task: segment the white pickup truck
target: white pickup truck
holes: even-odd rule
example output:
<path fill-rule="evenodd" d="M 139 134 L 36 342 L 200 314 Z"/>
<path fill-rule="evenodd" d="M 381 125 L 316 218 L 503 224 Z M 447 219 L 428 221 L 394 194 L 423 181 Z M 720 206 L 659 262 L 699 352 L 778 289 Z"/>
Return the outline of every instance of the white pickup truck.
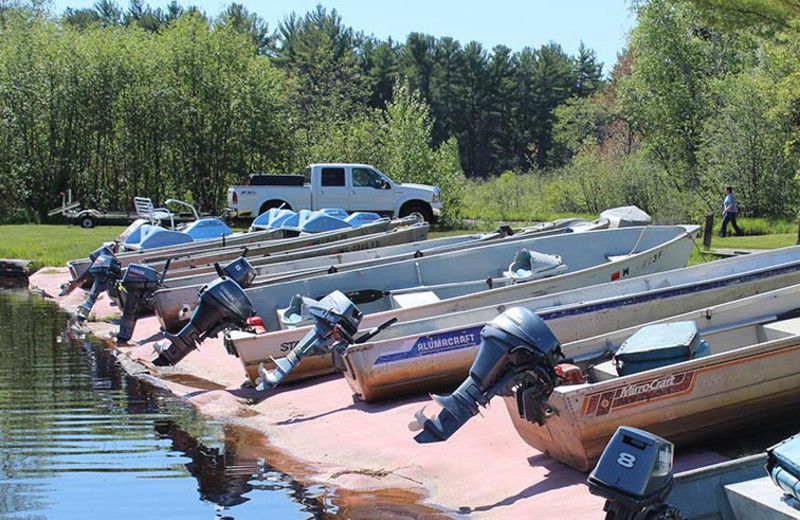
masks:
<path fill-rule="evenodd" d="M 314 210 L 325 208 L 340 208 L 351 212 L 366 211 L 399 217 L 417 213 L 430 223 L 443 212 L 439 187 L 419 184 L 408 184 L 394 182 L 376 168 L 363 164 L 330 164 L 310 164 L 301 175 L 251 175 L 246 185 L 228 187 L 227 197 L 228 213 L 235 218 L 254 218 L 272 208 L 281 207 L 295 211 L 303 209 Z"/>

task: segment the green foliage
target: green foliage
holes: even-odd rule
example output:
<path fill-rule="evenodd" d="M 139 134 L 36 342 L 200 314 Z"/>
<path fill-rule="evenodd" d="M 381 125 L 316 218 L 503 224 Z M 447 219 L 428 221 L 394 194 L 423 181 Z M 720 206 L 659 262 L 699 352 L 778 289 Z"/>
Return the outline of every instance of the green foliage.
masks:
<path fill-rule="evenodd" d="M 631 45 L 635 61 L 631 75 L 622 81 L 620 103 L 624 112 L 637 122 L 643 136 L 643 145 L 648 154 L 671 174 L 672 179 L 678 189 L 687 190 L 706 184 L 697 166 L 695 154 L 698 148 L 703 120 L 709 115 L 712 105 L 708 90 L 708 79 L 712 74 L 715 65 L 712 55 L 712 43 L 697 25 L 695 13 L 684 3 L 667 0 L 652 0 L 641 5 L 638 12 L 638 25 L 633 31 Z"/>
<path fill-rule="evenodd" d="M 694 212 L 690 202 L 667 181 L 668 177 L 665 171 L 647 160 L 642 153 L 636 153 L 618 158 L 598 157 L 596 149 L 586 149 L 575 157 L 573 163 L 555 174 L 546 189 L 547 199 L 555 210 L 560 211 L 596 214 L 611 207 L 634 205 L 649 213 L 657 222 L 674 222 L 691 220 Z"/>
<path fill-rule="evenodd" d="M 548 183 L 542 176 L 534 174 L 516 174 L 511 171 L 507 171 L 498 177 L 488 180 L 479 179 L 470 181 L 466 192 L 464 214 L 470 218 L 507 221 L 512 220 L 536 220 L 536 215 L 541 215 L 550 209 L 543 195 Z"/>
<path fill-rule="evenodd" d="M 715 93 L 720 102 L 720 109 L 706 121 L 700 155 L 703 168 L 717 189 L 713 195 L 721 199 L 722 186 L 733 185 L 742 214 L 749 215 L 770 215 L 788 217 L 794 216 L 800 196 L 791 161 L 783 153 L 786 143 L 790 137 L 790 130 L 786 120 L 770 113 L 775 104 L 776 92 L 774 81 L 757 68 L 738 75 L 732 75 L 714 83 Z M 720 206 L 716 205 L 711 209 L 718 210 Z"/>
<path fill-rule="evenodd" d="M 256 56 L 251 37 L 224 23 L 214 31 L 200 14 L 190 11 L 157 36 L 135 26 L 89 27 L 78 30 L 50 21 L 18 17 L 8 21 L 0 39 L 0 140 L 0 184 L 14 196 L 0 203 L 0 218 L 6 218 L 18 209 L 30 208 L 41 215 L 55 205 L 57 193 L 71 188 L 86 208 L 127 209 L 133 196 L 146 195 L 158 200 L 191 192 L 200 208 L 209 211 L 221 208 L 227 185 L 256 169 L 286 166 L 291 150 L 286 148 L 285 97 L 280 77 L 267 59 Z"/>

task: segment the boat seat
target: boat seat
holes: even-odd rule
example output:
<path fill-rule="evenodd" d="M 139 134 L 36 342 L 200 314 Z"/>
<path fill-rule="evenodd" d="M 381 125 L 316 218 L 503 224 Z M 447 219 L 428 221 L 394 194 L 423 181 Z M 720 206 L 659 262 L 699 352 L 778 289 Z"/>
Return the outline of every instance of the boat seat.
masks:
<path fill-rule="evenodd" d="M 527 249 L 522 249 L 517 252 L 513 261 L 504 275 L 512 279 L 513 283 L 518 283 L 531 281 L 559 274 L 565 271 L 567 267 L 563 262 L 560 255 L 549 254 Z"/>
<path fill-rule="evenodd" d="M 594 382 L 599 382 L 617 378 L 619 376 L 616 366 L 612 360 L 610 360 L 594 365 L 590 370 L 590 380 Z"/>
<path fill-rule="evenodd" d="M 710 350 L 708 344 L 700 338 L 694 321 L 677 322 L 649 325 L 642 328 L 625 341 L 619 348 L 615 354 L 613 360 L 619 374 L 623 376 L 665 366 L 695 358 L 710 355 Z"/>
<path fill-rule="evenodd" d="M 771 447 L 767 451 L 767 471 L 774 484 L 781 488 L 783 492 L 797 500 L 800 500 L 800 434 L 789 438 Z"/>
<path fill-rule="evenodd" d="M 146 219 L 152 222 L 158 222 L 162 220 L 170 219 L 174 216 L 167 208 L 155 208 L 151 199 L 144 197 L 134 197 L 134 204 L 138 218 Z"/>
<path fill-rule="evenodd" d="M 763 325 L 763 330 L 766 341 L 770 341 L 800 334 L 800 318 L 795 318 L 791 319 L 783 320 Z"/>
<path fill-rule="evenodd" d="M 414 292 L 399 294 L 392 294 L 391 297 L 392 308 L 400 309 L 416 307 L 431 303 L 439 302 L 440 298 L 432 291 L 417 291 L 419 292 Z"/>

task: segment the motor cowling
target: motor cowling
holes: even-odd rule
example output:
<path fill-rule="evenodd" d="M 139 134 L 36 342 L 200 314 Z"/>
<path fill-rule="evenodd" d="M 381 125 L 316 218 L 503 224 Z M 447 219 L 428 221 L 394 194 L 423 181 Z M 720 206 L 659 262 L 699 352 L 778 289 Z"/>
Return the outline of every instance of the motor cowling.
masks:
<path fill-rule="evenodd" d="M 256 271 L 248 260 L 243 256 L 234 260 L 222 268 L 222 276 L 226 276 L 236 282 L 240 287 L 245 288 L 250 286 L 257 275 Z"/>
<path fill-rule="evenodd" d="M 242 288 L 233 280 L 227 277 L 221 277 L 202 288 L 199 294 L 199 302 L 191 316 L 189 323 L 176 334 L 164 333 L 171 344 L 169 346 L 161 345 L 156 346 L 159 355 L 154 363 L 161 366 L 175 364 L 182 359 L 207 337 L 216 337 L 218 333 L 225 329 L 232 328 L 243 329 L 247 327 L 247 321 L 254 313 L 254 306 Z"/>
<path fill-rule="evenodd" d="M 437 417 L 426 418 L 422 410 L 417 412 L 416 421 L 411 427 L 423 430 L 414 437 L 418 443 L 440 442 L 447 439 L 479 411 L 479 406 L 486 406 L 494 395 L 510 395 L 518 385 L 526 384 L 528 388 L 539 387 L 545 400 L 557 382 L 556 365 L 563 357 L 559 341 L 540 317 L 526 307 L 516 307 L 508 310 L 484 326 L 481 332 L 481 341 L 476 358 L 465 381 L 449 396 L 431 396 L 443 408 Z"/>
<path fill-rule="evenodd" d="M 72 292 L 76 288 L 82 285 L 92 279 L 92 276 L 90 272 L 91 264 L 80 276 L 75 279 L 61 285 L 60 287 L 61 291 L 59 296 L 64 296 Z M 114 251 L 109 247 L 104 245 L 89 254 L 89 259 L 92 264 L 101 255 L 114 256 Z"/>
<path fill-rule="evenodd" d="M 96 257 L 87 272 L 94 280 L 91 288 L 84 303 L 79 306 L 78 311 L 78 318 L 81 322 L 87 318 L 100 293 L 104 291 L 112 289 L 121 276 L 121 265 L 113 253 L 109 254 L 103 252 Z"/>
<path fill-rule="evenodd" d="M 633 427 L 620 426 L 607 444 L 596 466 L 587 479 L 590 493 L 607 499 L 604 509 L 608 519 L 621 520 L 678 520 L 683 518 L 679 511 L 664 502 L 673 485 L 673 459 L 674 447 L 671 442 L 650 433 Z"/>
<path fill-rule="evenodd" d="M 158 271 L 148 266 L 137 264 L 130 264 L 118 285 L 117 291 L 120 307 L 124 310 L 120 323 L 120 328 L 116 336 L 117 343 L 125 343 L 131 339 L 138 317 L 139 311 L 148 300 L 152 300 L 153 294 L 161 285 L 161 276 Z"/>

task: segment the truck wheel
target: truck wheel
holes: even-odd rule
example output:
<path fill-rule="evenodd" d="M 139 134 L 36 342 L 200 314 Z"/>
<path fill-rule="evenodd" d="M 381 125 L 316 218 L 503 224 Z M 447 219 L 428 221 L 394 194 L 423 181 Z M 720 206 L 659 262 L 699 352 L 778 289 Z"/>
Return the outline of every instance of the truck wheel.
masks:
<path fill-rule="evenodd" d="M 265 213 L 270 209 L 283 207 L 285 209 L 291 210 L 291 207 L 286 202 L 282 201 L 275 200 L 271 200 L 264 203 L 260 208 L 259 212 L 257 216 L 261 215 Z"/>
<path fill-rule="evenodd" d="M 433 215 L 432 211 L 428 205 L 421 203 L 410 203 L 402 206 L 400 213 L 400 217 L 405 217 L 411 215 L 415 213 L 420 215 L 422 219 L 429 223 L 433 223 Z"/>
<path fill-rule="evenodd" d="M 85 229 L 90 229 L 94 227 L 95 225 L 94 219 L 88 216 L 85 216 L 80 218 L 80 226 Z"/>

